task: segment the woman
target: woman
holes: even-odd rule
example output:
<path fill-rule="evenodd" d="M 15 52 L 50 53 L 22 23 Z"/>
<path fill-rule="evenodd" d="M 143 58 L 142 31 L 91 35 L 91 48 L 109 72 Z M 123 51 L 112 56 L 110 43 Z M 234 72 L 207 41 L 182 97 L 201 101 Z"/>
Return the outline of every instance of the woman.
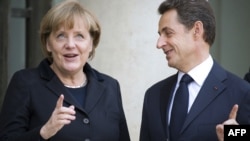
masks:
<path fill-rule="evenodd" d="M 43 140 L 58 141 L 130 141 L 130 139 L 122 103 L 120 89 L 118 81 L 107 75 L 101 73 L 94 69 L 87 63 L 88 59 L 92 58 L 99 41 L 101 30 L 98 22 L 92 14 L 82 7 L 80 3 L 76 1 L 65 1 L 51 8 L 42 20 L 40 27 L 40 35 L 42 44 L 42 48 L 46 56 L 37 68 L 18 71 L 13 76 L 7 90 L 0 117 L 0 141 L 14 141 L 18 140 L 29 141 Z"/>

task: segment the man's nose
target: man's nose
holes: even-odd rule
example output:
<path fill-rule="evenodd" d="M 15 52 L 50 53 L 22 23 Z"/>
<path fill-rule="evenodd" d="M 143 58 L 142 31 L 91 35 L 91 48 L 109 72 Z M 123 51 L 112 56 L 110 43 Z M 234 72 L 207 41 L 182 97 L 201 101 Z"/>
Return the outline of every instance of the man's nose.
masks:
<path fill-rule="evenodd" d="M 161 36 L 160 36 L 157 41 L 157 48 L 160 49 L 164 46 L 166 45 L 166 39 Z"/>

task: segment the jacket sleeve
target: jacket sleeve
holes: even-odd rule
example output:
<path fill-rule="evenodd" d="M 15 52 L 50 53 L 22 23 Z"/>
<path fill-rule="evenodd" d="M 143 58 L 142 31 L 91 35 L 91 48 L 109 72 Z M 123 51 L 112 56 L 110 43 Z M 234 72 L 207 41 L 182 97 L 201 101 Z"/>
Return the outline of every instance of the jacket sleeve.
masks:
<path fill-rule="evenodd" d="M 41 127 L 34 128 L 33 130 L 29 130 L 29 123 L 31 112 L 29 102 L 30 102 L 29 91 L 28 86 L 29 88 L 29 79 L 27 78 L 20 71 L 16 73 L 15 73 L 12 78 L 6 92 L 5 97 L 0 115 L 0 141 L 14 141 L 18 140 L 33 141 L 39 141 L 40 139 L 40 129 Z"/>
<path fill-rule="evenodd" d="M 117 102 L 119 102 L 121 114 L 120 125 L 120 134 L 119 141 L 130 141 L 130 138 L 128 128 L 126 119 L 124 111 L 122 102 L 122 98 L 120 88 L 118 81 L 116 81 L 117 86 L 117 90 L 118 98 Z"/>
<path fill-rule="evenodd" d="M 143 141 L 150 141 L 149 130 L 148 132 L 149 128 L 148 126 L 147 122 L 148 124 L 147 118 L 147 114 L 148 116 L 147 111 L 147 95 L 146 93 L 144 100 L 142 112 L 142 118 L 140 132 L 140 137 L 139 137 L 140 139 L 138 140 Z"/>

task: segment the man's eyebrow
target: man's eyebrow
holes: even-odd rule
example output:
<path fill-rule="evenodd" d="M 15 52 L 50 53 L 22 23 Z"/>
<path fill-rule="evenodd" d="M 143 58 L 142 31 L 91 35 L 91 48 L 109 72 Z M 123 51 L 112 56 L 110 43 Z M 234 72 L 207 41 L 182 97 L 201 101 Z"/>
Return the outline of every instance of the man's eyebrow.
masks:
<path fill-rule="evenodd" d="M 166 30 L 174 31 L 172 29 L 168 27 L 165 27 L 163 28 L 159 31 L 158 32 L 159 36 L 162 32 L 166 32 Z"/>

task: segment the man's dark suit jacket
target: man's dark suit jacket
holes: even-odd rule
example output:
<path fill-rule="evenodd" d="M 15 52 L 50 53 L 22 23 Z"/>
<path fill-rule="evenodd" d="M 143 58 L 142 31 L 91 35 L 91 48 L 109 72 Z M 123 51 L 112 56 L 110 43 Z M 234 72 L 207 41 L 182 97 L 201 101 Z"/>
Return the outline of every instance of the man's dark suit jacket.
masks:
<path fill-rule="evenodd" d="M 236 120 L 241 124 L 250 124 L 250 86 L 247 82 L 231 73 L 225 70 L 215 62 L 198 95 L 192 106 L 190 111 L 182 128 L 181 133 L 179 137 L 179 141 L 217 141 L 216 130 L 216 125 L 222 123 L 228 119 L 231 110 L 234 104 L 238 104 L 239 108 Z M 140 137 L 140 141 L 168 141 L 169 133 L 169 129 L 167 125 L 168 118 L 168 114 L 170 102 L 177 79 L 177 74 L 159 82 L 151 87 L 147 90 L 145 95 L 142 116 L 141 128 Z"/>
<path fill-rule="evenodd" d="M 39 141 L 40 137 L 39 131 L 42 125 L 46 123 L 50 117 L 56 105 L 57 100 L 61 94 L 64 94 L 64 100 L 63 105 L 66 106 L 74 105 L 76 110 L 76 120 L 72 121 L 70 125 L 65 125 L 57 134 L 50 139 L 50 141 L 82 141 L 86 140 L 91 141 L 129 141 L 129 135 L 126 121 L 123 109 L 119 84 L 118 81 L 104 74 L 98 72 L 86 64 L 84 68 L 88 79 L 85 107 L 83 108 L 66 89 L 54 72 L 50 69 L 48 60 L 44 60 L 37 69 L 28 69 L 19 71 L 15 73 L 9 85 L 1 113 L 0 118 L 0 141 Z"/>
<path fill-rule="evenodd" d="M 246 73 L 244 77 L 244 81 L 245 80 L 250 83 L 250 70 L 249 68 L 249 72 Z"/>

